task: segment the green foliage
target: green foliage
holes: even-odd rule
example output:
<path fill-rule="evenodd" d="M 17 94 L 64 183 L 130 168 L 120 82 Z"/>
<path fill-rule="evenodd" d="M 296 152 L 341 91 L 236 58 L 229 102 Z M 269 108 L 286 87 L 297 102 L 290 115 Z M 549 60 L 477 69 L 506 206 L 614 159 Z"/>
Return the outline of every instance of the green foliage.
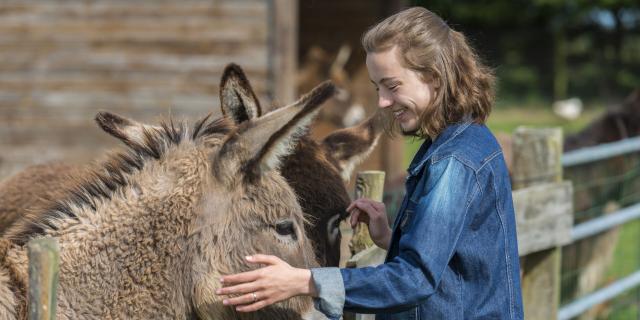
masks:
<path fill-rule="evenodd" d="M 632 90 L 640 86 L 640 3 L 636 0 L 488 0 L 481 1 L 459 0 L 453 2 L 441 0 L 413 0 L 412 4 L 426 7 L 441 16 L 455 29 L 464 33 L 485 61 L 495 69 L 499 79 L 499 97 L 514 99 L 521 97 L 524 101 L 533 97 L 549 100 L 578 96 L 585 101 L 619 101 Z"/>

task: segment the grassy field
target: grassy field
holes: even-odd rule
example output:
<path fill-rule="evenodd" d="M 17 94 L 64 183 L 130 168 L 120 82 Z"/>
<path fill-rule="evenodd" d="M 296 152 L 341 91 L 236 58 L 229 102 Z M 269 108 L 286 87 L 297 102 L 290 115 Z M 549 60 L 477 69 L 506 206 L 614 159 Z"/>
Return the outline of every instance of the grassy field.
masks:
<path fill-rule="evenodd" d="M 640 248 L 638 245 L 640 242 L 640 220 L 625 224 L 622 228 L 614 256 L 613 263 L 606 275 L 607 282 L 612 282 L 618 279 L 625 277 L 638 270 L 640 263 Z M 618 320 L 635 320 L 640 319 L 640 286 L 630 290 L 613 301 L 607 304 L 609 312 L 602 318 Z"/>
<path fill-rule="evenodd" d="M 487 125 L 494 133 L 511 133 L 519 126 L 548 127 L 562 127 L 565 134 L 577 132 L 597 117 L 603 112 L 603 108 L 592 108 L 588 109 L 577 119 L 573 121 L 567 121 L 560 118 L 553 113 L 550 107 L 531 107 L 511 108 L 495 108 L 489 119 Z M 406 146 L 403 164 L 407 167 L 420 145 L 421 141 L 411 138 L 406 138 Z"/>

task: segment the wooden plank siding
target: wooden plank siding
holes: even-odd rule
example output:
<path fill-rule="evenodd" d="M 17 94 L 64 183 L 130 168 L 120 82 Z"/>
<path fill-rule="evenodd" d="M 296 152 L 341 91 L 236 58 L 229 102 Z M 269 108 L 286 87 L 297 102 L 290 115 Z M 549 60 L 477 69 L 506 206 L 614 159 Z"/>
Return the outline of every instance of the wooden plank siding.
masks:
<path fill-rule="evenodd" d="M 157 0 L 115 0 L 82 1 L 78 0 L 10 1 L 0 2 L 0 179 L 27 165 L 54 159 L 70 159 L 79 162 L 95 157 L 99 150 L 114 144 L 113 139 L 100 131 L 92 120 L 98 110 L 109 110 L 142 121 L 156 121 L 159 114 L 171 114 L 190 118 L 219 110 L 218 90 L 221 73 L 228 62 L 236 62 L 244 68 L 258 95 L 266 105 L 284 93 L 288 103 L 293 93 L 285 87 L 293 82 L 293 72 L 282 74 L 276 70 L 295 70 L 295 60 L 292 54 L 281 57 L 285 50 L 296 53 L 295 37 L 272 36 L 275 27 L 294 30 L 297 18 L 281 15 L 297 15 L 297 10 L 287 10 L 296 0 L 220 0 L 216 1 L 194 0 L 181 1 Z M 276 12 L 281 13 L 279 18 L 270 17 Z"/>

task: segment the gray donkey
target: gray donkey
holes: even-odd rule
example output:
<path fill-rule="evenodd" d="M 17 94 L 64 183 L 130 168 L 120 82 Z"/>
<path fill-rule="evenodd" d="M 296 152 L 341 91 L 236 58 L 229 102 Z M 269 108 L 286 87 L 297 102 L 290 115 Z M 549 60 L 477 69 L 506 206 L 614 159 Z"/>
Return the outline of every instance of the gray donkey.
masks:
<path fill-rule="evenodd" d="M 283 156 L 291 152 L 322 102 L 334 93 L 332 84 L 324 83 L 294 104 L 237 126 L 225 119 L 210 120 L 206 117 L 190 127 L 183 123 L 165 122 L 158 127 L 149 127 L 109 113 L 100 113 L 95 119 L 104 130 L 123 141 L 128 147 L 128 151 L 112 154 L 101 166 L 93 167 L 66 199 L 42 214 L 34 215 L 21 241 L 44 235 L 58 239 L 61 253 L 57 319 L 194 319 L 298 319 L 311 317 L 312 303 L 309 298 L 297 297 L 255 313 L 241 314 L 223 305 L 214 292 L 219 287 L 218 276 L 248 270 L 243 257 L 258 252 L 280 256 L 294 266 L 309 267 L 316 265 L 310 243 L 303 231 L 305 220 L 294 192 L 277 170 Z M 27 260 L 25 247 L 2 238 L 0 245 L 0 319 L 25 319 Z"/>
<path fill-rule="evenodd" d="M 296 193 L 306 218 L 309 222 L 306 226 L 306 232 L 312 243 L 317 261 L 324 266 L 337 266 L 340 258 L 340 243 L 339 222 L 346 217 L 346 208 L 349 203 L 349 196 L 345 186 L 355 166 L 364 160 L 374 149 L 382 131 L 377 115 L 356 126 L 335 131 L 318 143 L 305 134 L 299 138 L 300 142 L 289 155 L 284 158 L 280 171 Z M 31 167 L 0 183 L 0 234 L 5 234 L 10 237 L 15 234 L 26 234 L 29 221 L 20 217 L 26 214 L 33 215 L 46 210 L 46 206 L 54 200 L 63 198 L 68 190 L 75 187 L 76 177 L 83 175 L 88 170 L 87 166 L 69 165 L 57 163 L 50 163 Z M 220 86 L 220 99 L 222 112 L 236 124 L 260 118 L 263 114 L 261 105 L 241 67 L 231 63 L 224 70 Z"/>

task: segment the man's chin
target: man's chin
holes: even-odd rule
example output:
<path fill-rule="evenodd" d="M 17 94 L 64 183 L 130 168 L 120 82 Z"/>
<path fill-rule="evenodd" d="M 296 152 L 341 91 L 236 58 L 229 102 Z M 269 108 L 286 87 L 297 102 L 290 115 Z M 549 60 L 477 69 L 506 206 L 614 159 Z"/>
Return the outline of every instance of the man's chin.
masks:
<path fill-rule="evenodd" d="M 404 136 L 418 136 L 418 129 L 416 128 L 406 128 L 405 130 L 405 127 L 401 125 L 400 128 L 401 134 Z"/>

